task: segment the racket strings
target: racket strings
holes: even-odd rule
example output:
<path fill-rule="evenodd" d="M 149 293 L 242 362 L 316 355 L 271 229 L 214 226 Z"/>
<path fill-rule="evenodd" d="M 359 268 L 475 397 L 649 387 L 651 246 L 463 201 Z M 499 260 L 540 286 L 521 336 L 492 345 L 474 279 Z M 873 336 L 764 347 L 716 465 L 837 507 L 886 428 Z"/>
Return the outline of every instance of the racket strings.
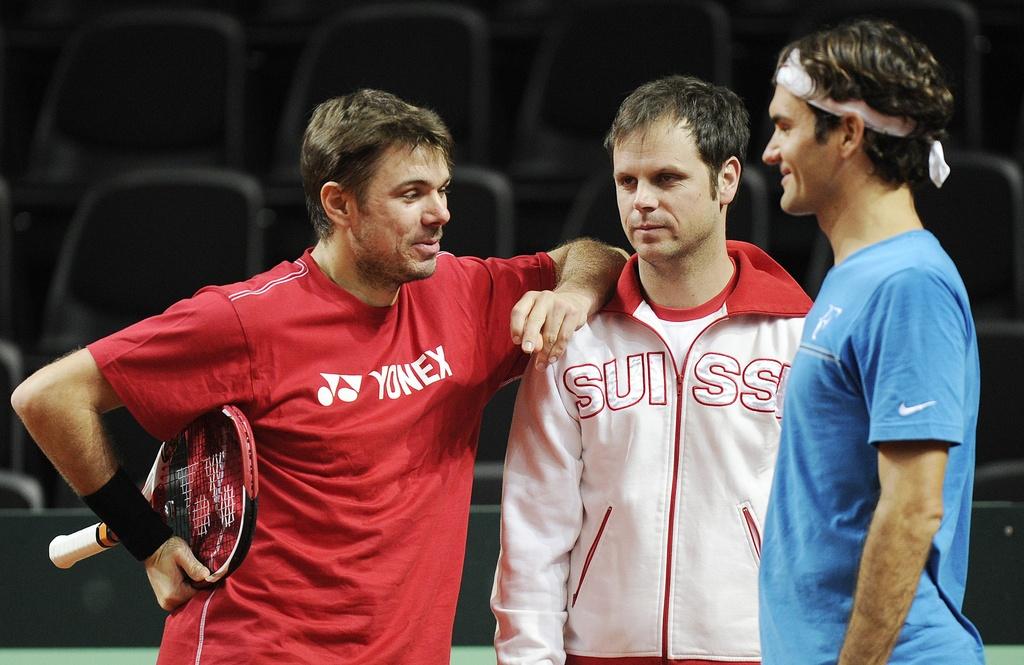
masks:
<path fill-rule="evenodd" d="M 218 570 L 228 559 L 234 550 L 241 526 L 244 503 L 244 481 L 241 456 L 233 426 L 230 421 L 219 414 L 214 414 L 212 421 L 205 418 L 191 426 L 182 437 L 183 441 L 175 448 L 168 465 L 168 479 L 164 503 L 166 516 L 175 534 L 186 540 L 199 560 L 212 570 Z"/>

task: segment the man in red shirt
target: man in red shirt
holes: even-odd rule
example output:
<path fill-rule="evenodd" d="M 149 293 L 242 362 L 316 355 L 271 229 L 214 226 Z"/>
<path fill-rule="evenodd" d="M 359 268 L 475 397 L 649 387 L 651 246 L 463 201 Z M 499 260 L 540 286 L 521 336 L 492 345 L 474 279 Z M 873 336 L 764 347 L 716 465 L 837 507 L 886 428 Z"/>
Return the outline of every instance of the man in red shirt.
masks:
<path fill-rule="evenodd" d="M 94 343 L 38 371 L 16 390 L 11 401 L 39 445 L 71 485 L 144 564 L 157 600 L 169 613 L 161 646 L 160 663 L 447 663 L 463 558 L 473 466 L 482 409 L 495 390 L 524 371 L 532 351 L 540 366 L 560 356 L 571 333 L 601 306 L 625 260 L 616 250 L 581 240 L 546 253 L 503 260 L 456 257 L 440 251 L 439 241 L 449 218 L 446 199 L 450 178 L 451 137 L 438 116 L 380 91 L 364 90 L 322 103 L 313 114 L 303 144 L 301 173 L 318 244 L 298 258 L 238 284 L 208 287 L 164 312 Z M 244 564 L 225 582 L 200 591 L 190 586 L 209 575 L 180 539 L 172 537 L 116 462 L 101 427 L 99 414 L 124 405 L 153 436 L 166 440 L 199 415 L 226 403 L 237 404 L 251 421 L 260 457 L 260 512 L 252 547 Z"/>

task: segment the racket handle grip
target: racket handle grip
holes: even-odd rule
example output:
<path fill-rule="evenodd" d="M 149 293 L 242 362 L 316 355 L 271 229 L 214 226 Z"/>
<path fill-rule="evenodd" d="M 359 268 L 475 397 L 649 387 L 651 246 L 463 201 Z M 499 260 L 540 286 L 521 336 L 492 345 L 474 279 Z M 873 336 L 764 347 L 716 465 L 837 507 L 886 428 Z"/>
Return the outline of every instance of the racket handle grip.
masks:
<path fill-rule="evenodd" d="M 49 545 L 49 556 L 54 565 L 63 569 L 69 568 L 79 561 L 104 551 L 116 545 L 118 541 L 111 531 L 102 523 L 98 523 L 69 534 L 56 536 Z"/>

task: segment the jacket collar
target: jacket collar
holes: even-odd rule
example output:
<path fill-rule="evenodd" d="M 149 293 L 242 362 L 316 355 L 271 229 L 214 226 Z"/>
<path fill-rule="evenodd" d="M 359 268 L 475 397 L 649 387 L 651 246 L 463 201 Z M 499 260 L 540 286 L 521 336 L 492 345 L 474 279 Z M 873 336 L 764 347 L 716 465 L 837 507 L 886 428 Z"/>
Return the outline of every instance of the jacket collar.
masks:
<path fill-rule="evenodd" d="M 786 317 L 803 317 L 813 303 L 799 285 L 786 271 L 766 253 L 755 245 L 740 241 L 728 240 L 726 244 L 728 253 L 736 267 L 735 287 L 726 299 L 726 307 L 730 316 L 742 314 L 759 314 Z M 623 313 L 632 315 L 645 299 L 638 273 L 638 258 L 635 253 L 628 261 L 620 275 L 614 295 L 601 311 Z"/>

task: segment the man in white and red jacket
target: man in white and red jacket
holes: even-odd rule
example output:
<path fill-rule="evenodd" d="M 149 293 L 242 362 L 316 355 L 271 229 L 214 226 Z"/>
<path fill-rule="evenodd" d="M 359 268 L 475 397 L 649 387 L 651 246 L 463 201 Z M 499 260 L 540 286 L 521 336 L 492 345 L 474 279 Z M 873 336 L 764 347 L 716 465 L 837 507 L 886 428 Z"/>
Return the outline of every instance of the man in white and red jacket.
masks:
<path fill-rule="evenodd" d="M 615 297 L 573 339 L 564 355 L 542 372 L 529 372 L 520 390 L 507 453 L 502 514 L 501 554 L 491 602 L 497 621 L 495 644 L 500 665 L 759 663 L 757 587 L 761 524 L 769 493 L 780 430 L 782 386 L 811 301 L 785 270 L 754 245 L 726 240 L 726 213 L 736 194 L 749 135 L 749 118 L 739 98 L 727 89 L 691 77 L 673 76 L 642 85 L 623 102 L 607 138 L 623 229 L 636 252 L 621 274 Z"/>

